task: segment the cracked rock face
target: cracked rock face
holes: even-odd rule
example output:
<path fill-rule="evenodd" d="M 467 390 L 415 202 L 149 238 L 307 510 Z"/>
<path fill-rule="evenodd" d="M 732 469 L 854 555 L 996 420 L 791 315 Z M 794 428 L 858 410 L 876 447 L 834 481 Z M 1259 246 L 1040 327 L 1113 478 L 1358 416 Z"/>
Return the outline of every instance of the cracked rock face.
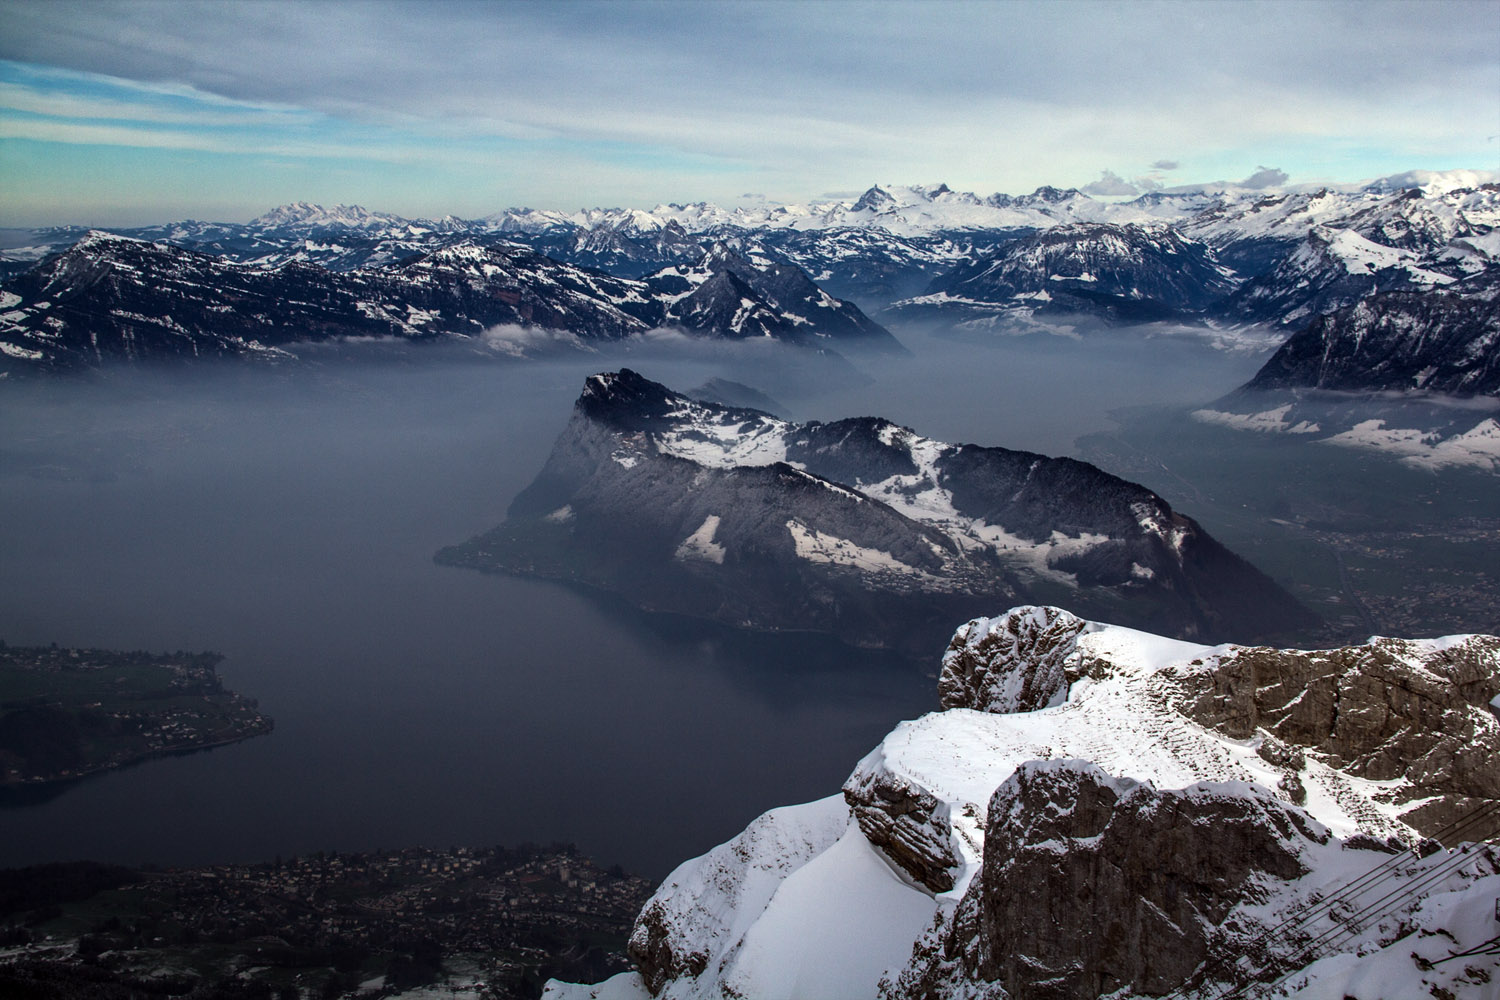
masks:
<path fill-rule="evenodd" d="M 909 779 L 881 768 L 858 768 L 843 787 L 844 797 L 863 835 L 892 862 L 915 881 L 938 893 L 950 891 L 955 885 L 953 870 L 960 863 L 952 848 L 952 826 L 948 818 L 948 803 Z"/>
<path fill-rule="evenodd" d="M 1423 834 L 1432 834 L 1486 800 L 1500 800 L 1500 727 L 1487 705 L 1500 691 L 1500 637 L 1477 635 L 1441 641 L 1377 638 L 1364 645 L 1312 652 L 1258 648 L 1232 649 L 1205 670 L 1182 675 L 1182 710 L 1196 720 L 1233 738 L 1250 738 L 1259 733 L 1288 748 L 1261 752 L 1300 757 L 1304 748 L 1355 777 L 1379 781 L 1406 779 L 1397 801 L 1422 801 L 1401 818 Z"/>
<path fill-rule="evenodd" d="M 1207 783 L 1180 790 L 1158 791 L 1148 784 L 1113 777 L 1085 761 L 1035 761 L 1024 765 L 997 790 L 990 803 L 983 868 L 964 896 L 946 940 L 932 941 L 926 963 L 919 960 L 904 974 L 897 996 L 951 996 L 954 983 L 999 985 L 1010 1000 L 1088 1000 L 1123 989 L 1130 994 L 1160 995 L 1169 992 L 1244 928 L 1226 926 L 1226 918 L 1238 904 L 1266 899 L 1278 884 L 1295 880 L 1306 871 L 1300 857 L 1305 847 L 1329 842 L 1328 831 L 1263 791 Z"/>

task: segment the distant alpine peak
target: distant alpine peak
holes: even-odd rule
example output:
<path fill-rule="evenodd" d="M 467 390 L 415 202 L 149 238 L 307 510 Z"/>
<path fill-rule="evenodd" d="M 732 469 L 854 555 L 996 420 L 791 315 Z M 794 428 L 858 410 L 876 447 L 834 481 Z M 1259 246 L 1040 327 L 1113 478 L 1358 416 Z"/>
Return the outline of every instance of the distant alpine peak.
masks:
<path fill-rule="evenodd" d="M 330 209 L 317 204 L 306 202 L 295 202 L 277 207 L 251 221 L 250 226 L 269 228 L 289 227 L 348 228 L 360 229 L 404 223 L 402 218 L 385 213 L 372 212 L 362 206 L 341 204 Z"/>
<path fill-rule="evenodd" d="M 875 185 L 866 190 L 850 209 L 855 212 L 878 212 L 885 208 L 895 205 L 895 199 L 878 185 Z"/>
<path fill-rule="evenodd" d="M 1075 188 L 1062 189 L 1049 185 L 1044 185 L 1036 189 L 1030 197 L 1031 200 L 1045 202 L 1051 204 L 1062 202 L 1081 195 L 1080 191 Z"/>
<path fill-rule="evenodd" d="M 591 419 L 604 424 L 632 430 L 642 430 L 647 424 L 656 425 L 689 405 L 688 399 L 628 368 L 623 368 L 618 371 L 598 373 L 588 377 L 576 405 L 577 410 Z"/>
<path fill-rule="evenodd" d="M 71 249 L 89 252 L 113 245 L 129 244 L 134 245 L 150 244 L 150 241 L 101 230 L 94 229 L 88 231 L 74 243 Z"/>
<path fill-rule="evenodd" d="M 749 251 L 740 240 L 718 239 L 706 245 L 704 255 L 697 266 L 718 270 L 742 268 L 752 266 L 753 251 Z M 768 262 L 761 261 L 762 265 Z"/>
<path fill-rule="evenodd" d="M 648 389 L 664 396 L 668 394 L 664 386 L 650 381 L 629 368 L 623 368 L 615 372 L 604 372 L 591 375 L 586 378 L 583 393 L 584 398 L 603 400 L 637 394 Z"/>

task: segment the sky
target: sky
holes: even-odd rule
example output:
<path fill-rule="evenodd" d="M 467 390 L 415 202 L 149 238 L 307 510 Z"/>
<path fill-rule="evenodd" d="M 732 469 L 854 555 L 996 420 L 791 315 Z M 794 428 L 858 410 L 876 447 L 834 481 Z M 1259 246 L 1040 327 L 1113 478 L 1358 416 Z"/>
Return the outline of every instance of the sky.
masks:
<path fill-rule="evenodd" d="M 1026 193 L 1043 184 L 1079 187 L 1104 197 L 1210 181 L 1346 183 L 1416 169 L 1500 169 L 1500 4 L 1493 0 L 1320 2 L 841 2 L 257 2 L 0 0 L 0 227 L 60 224 L 132 225 L 186 219 L 241 222 L 286 202 L 352 203 L 411 217 L 479 217 L 507 208 L 650 207 L 661 202 L 797 202 L 856 194 L 873 183 L 937 184 L 978 193 Z"/>

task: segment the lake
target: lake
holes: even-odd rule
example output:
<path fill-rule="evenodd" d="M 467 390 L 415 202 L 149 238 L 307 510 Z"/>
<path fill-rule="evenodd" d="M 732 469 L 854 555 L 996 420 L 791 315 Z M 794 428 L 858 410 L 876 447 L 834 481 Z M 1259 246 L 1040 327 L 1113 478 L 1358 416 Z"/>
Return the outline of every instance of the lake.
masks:
<path fill-rule="evenodd" d="M 939 648 L 922 664 L 813 637 L 759 636 L 651 616 L 561 586 L 435 566 L 433 552 L 500 523 L 510 500 L 540 468 L 588 373 L 626 364 L 682 390 L 719 374 L 771 391 L 799 419 L 882 414 L 937 438 L 1067 454 L 1078 436 L 1105 428 L 1114 407 L 1209 400 L 1249 378 L 1262 358 L 1213 350 L 1189 339 L 1112 337 L 1086 341 L 1036 337 L 975 344 L 908 336 L 917 357 L 859 364 L 863 379 L 806 380 L 733 349 L 650 350 L 526 362 L 401 353 L 372 362 L 328 359 L 299 371 L 217 369 L 116 375 L 99 384 L 8 385 L 0 394 L 0 639 L 16 644 L 222 651 L 225 684 L 256 699 L 277 724 L 272 735 L 199 754 L 161 759 L 80 782 L 42 803 L 0 809 L 0 866 L 73 859 L 183 865 L 257 860 L 321 850 L 571 841 L 597 860 L 653 876 L 733 835 L 763 809 L 835 793 L 854 765 L 898 721 L 934 709 Z"/>

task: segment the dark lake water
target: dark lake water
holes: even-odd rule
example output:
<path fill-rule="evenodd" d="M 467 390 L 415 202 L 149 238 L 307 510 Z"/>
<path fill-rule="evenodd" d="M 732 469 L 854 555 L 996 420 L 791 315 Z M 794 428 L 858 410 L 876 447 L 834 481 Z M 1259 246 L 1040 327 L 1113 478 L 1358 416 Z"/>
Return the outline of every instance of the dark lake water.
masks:
<path fill-rule="evenodd" d="M 643 616 L 559 586 L 435 566 L 432 553 L 501 522 L 508 503 L 541 466 L 588 372 L 618 366 L 622 358 L 588 357 L 553 363 L 330 364 L 295 376 L 267 372 L 116 378 L 105 384 L 0 387 L 0 637 L 11 643 L 221 651 L 227 686 L 256 698 L 277 724 L 274 734 L 204 753 L 161 759 L 76 784 L 44 803 L 0 809 L 0 867 L 81 858 L 130 863 L 187 864 L 256 860 L 311 851 L 563 840 L 651 877 L 731 836 L 763 809 L 835 793 L 853 766 L 896 722 L 934 708 L 938 648 L 920 665 L 807 637 L 760 637 Z M 1078 342 L 1029 339 L 979 348 L 938 341 L 914 343 L 918 357 L 864 368 L 871 382 L 828 382 L 826 391 L 784 398 L 796 417 L 887 415 L 934 437 L 1065 453 L 1076 436 L 1103 427 L 1113 406 L 1210 399 L 1246 379 L 1260 360 L 1173 341 Z M 717 373 L 777 390 L 775 375 L 711 352 L 684 361 L 634 354 L 623 362 L 684 390 Z"/>

